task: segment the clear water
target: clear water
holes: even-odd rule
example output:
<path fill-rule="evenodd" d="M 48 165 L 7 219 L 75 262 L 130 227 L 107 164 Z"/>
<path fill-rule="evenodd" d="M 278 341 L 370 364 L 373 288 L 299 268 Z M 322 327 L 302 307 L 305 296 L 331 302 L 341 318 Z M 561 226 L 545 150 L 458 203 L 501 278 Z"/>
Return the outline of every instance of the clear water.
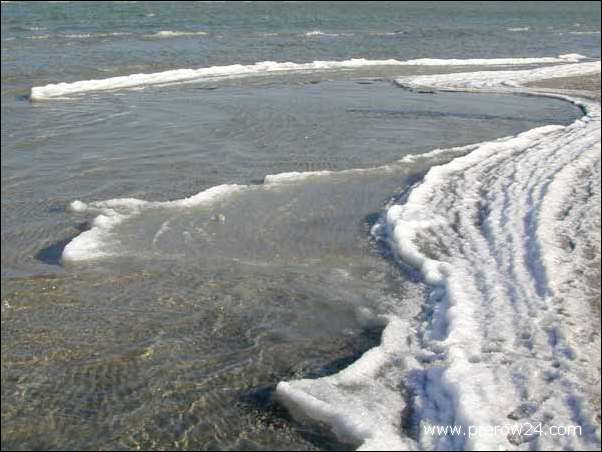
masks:
<path fill-rule="evenodd" d="M 317 449 L 340 447 L 327 433 L 295 424 L 270 396 L 278 381 L 328 374 L 342 368 L 379 339 L 379 330 L 367 328 L 355 317 L 359 306 L 378 312 L 385 303 L 403 303 L 405 291 L 422 290 L 421 284 L 388 262 L 370 240 L 369 229 L 387 201 L 417 180 L 437 159 L 398 166 L 387 172 L 377 170 L 310 179 L 270 190 L 251 190 L 207 208 L 149 211 L 117 227 L 120 246 L 116 257 L 61 266 L 60 255 L 66 243 L 88 227 L 94 215 L 69 213 L 66 208 L 72 200 L 90 201 L 126 197 L 154 200 L 180 199 L 221 183 L 259 184 L 266 175 L 280 172 L 374 168 L 408 155 L 510 135 L 539 125 L 570 122 L 581 113 L 573 106 L 553 99 L 444 93 L 434 95 L 406 92 L 387 81 L 402 72 L 360 70 L 199 83 L 136 91 L 96 94 L 69 101 L 30 103 L 25 97 L 30 86 L 158 70 L 273 60 L 298 62 L 352 58 L 463 58 L 549 56 L 573 52 L 599 57 L 599 10 L 599 3 L 565 3 L 551 8 L 535 3 L 441 3 L 437 6 L 401 2 L 346 5 L 325 3 L 121 3 L 2 4 L 2 247 L 2 447 L 6 449 L 76 448 Z M 208 33 L 160 39 L 152 34 L 165 30 Z M 168 232 L 156 235 L 167 221 Z"/>

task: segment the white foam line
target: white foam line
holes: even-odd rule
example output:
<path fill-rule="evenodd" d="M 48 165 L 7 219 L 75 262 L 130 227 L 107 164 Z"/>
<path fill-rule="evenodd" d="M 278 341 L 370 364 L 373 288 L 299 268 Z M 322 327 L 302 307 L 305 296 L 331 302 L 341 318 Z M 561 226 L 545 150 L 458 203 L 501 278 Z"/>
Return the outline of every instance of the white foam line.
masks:
<path fill-rule="evenodd" d="M 179 31 L 163 30 L 152 34 L 148 34 L 144 37 L 155 38 L 170 38 L 183 37 L 202 36 L 206 36 L 208 33 L 204 31 Z"/>
<path fill-rule="evenodd" d="M 568 33 L 574 35 L 600 35 L 601 32 L 599 31 L 572 31 Z"/>
<path fill-rule="evenodd" d="M 403 203 L 394 202 L 372 232 L 387 243 L 402 263 L 420 270 L 433 289 L 425 303 L 431 315 L 416 325 L 409 325 L 391 311 L 381 346 L 368 352 L 350 368 L 353 379 L 346 379 L 347 370 L 329 377 L 280 383 L 277 388 L 277 398 L 293 412 L 330 425 L 339 438 L 367 450 L 438 449 L 510 450 L 527 446 L 542 449 L 600 449 L 600 431 L 594 394 L 599 394 L 600 343 L 599 322 L 593 318 L 588 299 L 593 278 L 599 276 L 600 246 L 600 103 L 574 99 L 588 114 L 568 126 L 544 126 L 508 138 L 476 145 L 473 151 L 444 165 L 433 167 L 419 185 L 411 191 Z M 539 79 L 600 72 L 600 62 L 524 71 L 484 72 L 402 78 L 399 83 L 405 86 L 427 86 L 434 89 L 538 93 L 518 85 Z M 552 425 L 580 425 L 582 435 L 532 437 L 496 432 L 495 427 L 516 426 L 541 422 L 544 433 Z M 469 425 L 481 429 L 475 436 L 427 434 L 428 425 L 458 425 L 467 435 Z M 413 413 L 406 426 L 415 435 L 413 440 L 401 430 L 402 412 Z M 390 383 L 403 381 L 402 390 Z M 418 356 L 431 356 L 426 362 Z M 400 401 L 401 391 L 408 396 Z"/>
<path fill-rule="evenodd" d="M 316 37 L 321 36 L 330 37 L 349 36 L 353 36 L 353 33 L 343 32 L 344 33 L 339 33 L 323 32 L 319 30 L 313 30 L 315 31 L 311 31 L 304 33 L 304 36 L 309 37 Z"/>
<path fill-rule="evenodd" d="M 144 86 L 161 85 L 172 83 L 179 83 L 237 76 L 250 76 L 273 73 L 313 71 L 382 66 L 470 66 L 477 65 L 486 66 L 543 64 L 569 62 L 576 62 L 586 57 L 576 54 L 568 54 L 555 57 L 533 58 L 460 59 L 420 59 L 401 61 L 393 59 L 382 60 L 353 59 L 342 61 L 316 61 L 309 63 L 277 62 L 268 61 L 247 65 L 238 64 L 223 66 L 216 66 L 197 69 L 180 69 L 148 74 L 143 73 L 97 80 L 87 80 L 68 83 L 60 83 L 31 88 L 30 98 L 34 101 L 46 100 L 95 91 L 101 91 L 127 89 Z"/>
<path fill-rule="evenodd" d="M 129 32 L 108 32 L 104 33 L 84 33 L 66 34 L 58 37 L 74 39 L 86 39 L 95 38 L 112 37 L 129 36 L 133 34 Z"/>
<path fill-rule="evenodd" d="M 431 161 L 436 158 L 450 158 L 454 156 L 464 155 L 474 149 L 476 145 L 468 145 L 449 148 L 437 149 L 427 152 L 419 154 L 412 154 L 404 156 L 403 158 L 393 162 L 375 167 L 350 169 L 337 171 L 329 170 L 298 172 L 286 172 L 264 176 L 264 188 L 269 188 L 286 184 L 304 182 L 309 179 L 325 177 L 329 178 L 345 176 L 355 174 L 378 174 L 389 173 L 393 171 L 397 168 L 424 161 Z"/>
<path fill-rule="evenodd" d="M 114 199 L 90 203 L 75 201 L 70 204 L 70 209 L 77 213 L 91 212 L 99 214 L 94 220 L 90 229 L 83 232 L 68 243 L 62 254 L 62 262 L 85 261 L 115 255 L 119 249 L 119 242 L 113 231 L 116 226 L 148 209 L 173 208 L 181 209 L 208 206 L 232 194 L 250 188 L 243 185 L 219 185 L 200 192 L 190 197 L 173 201 L 155 202 L 131 198 Z"/>

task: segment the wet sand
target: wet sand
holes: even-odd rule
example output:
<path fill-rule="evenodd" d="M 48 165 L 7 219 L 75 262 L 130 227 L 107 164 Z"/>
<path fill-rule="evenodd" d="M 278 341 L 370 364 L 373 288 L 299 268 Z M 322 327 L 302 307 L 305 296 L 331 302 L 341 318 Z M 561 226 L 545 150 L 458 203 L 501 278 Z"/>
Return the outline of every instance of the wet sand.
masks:
<path fill-rule="evenodd" d="M 579 92 L 586 97 L 600 101 L 601 85 L 601 74 L 592 75 L 572 77 L 566 77 L 542 80 L 526 84 L 528 87 L 559 90 L 563 90 Z"/>

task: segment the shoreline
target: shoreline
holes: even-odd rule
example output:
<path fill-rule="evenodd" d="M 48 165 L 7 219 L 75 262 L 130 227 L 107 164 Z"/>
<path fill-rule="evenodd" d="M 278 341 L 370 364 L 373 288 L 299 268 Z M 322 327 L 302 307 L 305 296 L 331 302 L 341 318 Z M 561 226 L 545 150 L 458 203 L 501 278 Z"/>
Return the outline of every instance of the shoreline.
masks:
<path fill-rule="evenodd" d="M 480 364 L 480 359 L 473 361 L 478 343 L 487 338 L 487 333 L 481 329 L 487 325 L 473 317 L 480 318 L 479 310 L 483 308 L 478 295 L 478 287 L 473 288 L 477 291 L 464 300 L 464 283 L 454 282 L 454 276 L 462 280 L 472 278 L 470 269 L 479 267 L 475 262 L 469 263 L 469 269 L 459 269 L 447 262 L 448 258 L 453 262 L 452 255 L 446 255 L 441 261 L 429 256 L 430 252 L 423 251 L 423 247 L 429 248 L 428 243 L 419 245 L 417 233 L 422 234 L 419 240 L 426 240 L 431 233 L 427 224 L 432 221 L 438 224 L 440 220 L 416 220 L 423 217 L 422 212 L 430 209 L 423 202 L 431 200 L 432 192 L 439 185 L 445 188 L 446 179 L 455 178 L 457 172 L 472 171 L 472 167 L 487 166 L 489 160 L 495 161 L 496 152 L 490 153 L 489 148 L 500 148 L 500 152 L 506 152 L 503 144 L 489 143 L 480 143 L 475 151 L 453 160 L 450 164 L 432 168 L 422 183 L 412 190 L 407 201 L 389 208 L 376 236 L 382 235 L 401 262 L 417 269 L 422 273 L 426 283 L 432 287 L 435 303 L 430 309 L 442 311 L 436 314 L 439 320 L 432 320 L 432 326 L 415 339 L 404 338 L 405 332 L 410 326 L 407 319 L 398 318 L 394 313 L 388 316 L 380 345 L 372 349 L 346 369 L 336 374 L 315 380 L 300 380 L 280 383 L 277 388 L 277 397 L 294 414 L 300 412 L 301 419 L 308 417 L 321 423 L 329 425 L 341 440 L 346 439 L 365 448 L 405 448 L 417 441 L 419 447 L 435 448 L 435 446 L 486 449 L 510 445 L 503 440 L 490 437 L 468 439 L 439 437 L 413 438 L 399 435 L 398 421 L 390 406 L 378 408 L 383 402 L 382 398 L 392 397 L 393 392 L 388 396 L 389 391 L 383 387 L 385 394 L 380 394 L 376 401 L 370 401 L 369 405 L 362 401 L 361 395 L 352 394 L 346 388 L 350 386 L 365 387 L 364 391 L 373 394 L 375 389 L 371 386 L 380 386 L 384 382 L 374 383 L 371 380 L 391 365 L 390 360 L 406 362 L 404 369 L 397 369 L 397 373 L 407 374 L 410 370 L 406 366 L 418 372 L 426 372 L 427 381 L 434 377 L 427 377 L 433 367 L 414 362 L 411 366 L 405 361 L 412 362 L 411 356 L 427 352 L 429 345 L 421 345 L 415 350 L 409 345 L 413 342 L 420 343 L 433 334 L 443 334 L 443 345 L 449 341 L 448 337 L 452 335 L 455 339 L 442 347 L 449 348 L 447 357 L 439 359 L 450 360 L 447 367 L 442 367 L 442 372 L 431 383 L 432 389 L 406 388 L 401 392 L 417 393 L 418 401 L 406 400 L 402 412 L 427 410 L 413 415 L 420 421 L 420 425 L 446 424 L 475 425 L 475 421 L 487 423 L 490 418 L 494 425 L 499 425 L 506 418 L 501 414 L 506 410 L 511 410 L 516 401 L 489 399 L 487 395 L 475 390 L 474 386 L 490 387 L 494 392 L 505 391 L 510 397 L 511 391 L 508 382 L 498 381 L 502 376 L 489 375 L 492 371 Z M 599 314 L 600 298 L 599 288 L 600 264 L 599 245 L 589 250 L 590 242 L 586 239 L 586 243 L 580 246 L 580 256 L 572 257 L 577 259 L 585 254 L 590 254 L 594 259 L 589 265 L 589 273 L 575 277 L 582 282 L 574 287 L 570 281 L 568 285 L 563 274 L 558 280 L 553 278 L 558 272 L 553 262 L 563 256 L 565 260 L 574 250 L 571 237 L 578 237 L 580 231 L 574 231 L 575 235 L 567 235 L 567 225 L 564 220 L 554 216 L 550 208 L 559 209 L 559 199 L 567 200 L 568 190 L 579 190 L 584 188 L 577 184 L 553 181 L 548 184 L 545 180 L 557 178 L 555 173 L 545 176 L 549 166 L 537 163 L 531 168 L 527 168 L 526 180 L 518 179 L 527 185 L 515 184 L 520 191 L 514 194 L 519 197 L 512 202 L 519 205 L 524 201 L 520 195 L 526 195 L 524 191 L 531 183 L 532 177 L 535 185 L 544 184 L 541 189 L 545 194 L 552 189 L 549 200 L 547 196 L 529 208 L 527 218 L 534 215 L 536 219 L 532 227 L 536 227 L 535 240 L 541 241 L 540 233 L 544 235 L 546 242 L 551 239 L 561 242 L 554 245 L 545 244 L 547 257 L 540 248 L 538 259 L 545 275 L 541 281 L 534 273 L 535 285 L 544 284 L 549 285 L 545 291 L 559 292 L 550 300 L 537 294 L 533 300 L 527 297 L 528 303 L 541 304 L 541 309 L 550 309 L 546 305 L 550 302 L 557 303 L 556 298 L 560 297 L 560 305 L 565 306 L 562 301 L 565 297 L 567 302 L 575 295 L 580 299 L 588 299 L 589 306 L 586 310 L 593 309 L 592 313 L 586 314 L 586 324 L 575 324 L 571 317 L 579 319 L 583 314 L 579 306 L 566 305 L 569 313 L 565 323 L 562 307 L 554 321 L 560 323 L 553 329 L 560 328 L 564 332 L 555 334 L 568 335 L 560 340 L 567 342 L 559 347 L 575 348 L 580 356 L 590 356 L 593 350 L 593 361 L 586 365 L 584 375 L 581 366 L 575 367 L 569 360 L 563 378 L 580 383 L 582 389 L 574 394 L 569 390 L 564 396 L 552 397 L 552 406 L 556 406 L 563 411 L 562 419 L 574 419 L 575 414 L 570 415 L 561 401 L 565 397 L 579 397 L 585 405 L 590 405 L 589 413 L 593 415 L 591 421 L 589 415 L 579 409 L 579 417 L 583 416 L 584 428 L 589 430 L 589 439 L 583 444 L 579 438 L 575 443 L 569 439 L 549 443 L 549 439 L 544 442 L 545 447 L 569 447 L 599 442 L 600 422 L 600 361 L 598 357 L 600 340 L 600 330 L 599 315 L 595 315 L 597 306 Z M 507 71 L 499 74 L 478 72 L 426 77 L 406 77 L 398 81 L 401 86 L 411 88 L 433 88 L 437 90 L 482 93 L 491 92 L 540 95 L 558 97 L 581 106 L 585 112 L 584 120 L 579 119 L 569 126 L 559 128 L 552 126 L 532 130 L 514 137 L 509 137 L 508 142 L 513 143 L 510 149 L 517 145 L 520 150 L 526 139 L 527 146 L 521 151 L 529 165 L 533 165 L 533 158 L 538 159 L 536 151 L 549 152 L 549 148 L 553 149 L 551 156 L 556 153 L 565 154 L 560 161 L 567 161 L 555 170 L 559 173 L 566 173 L 570 181 L 575 182 L 575 177 L 582 168 L 589 168 L 580 160 L 596 159 L 596 149 L 599 145 L 595 138 L 599 133 L 595 125 L 599 124 L 600 74 L 599 70 L 593 76 L 591 69 L 586 75 L 565 77 L 546 76 L 550 71 L 524 71 Z M 424 407 L 436 402 L 429 401 L 433 394 L 440 392 L 452 399 L 441 414 L 441 406 L 434 411 Z M 368 412 L 358 416 L 338 406 L 337 400 L 352 399 L 357 397 L 359 400 L 346 402 L 353 405 L 362 404 Z M 571 160 L 565 140 L 573 135 L 579 142 L 584 139 L 589 143 L 593 136 L 594 141 L 590 144 L 576 144 L 571 153 L 578 162 Z M 546 367 L 531 363 L 528 356 L 523 356 L 522 361 L 535 372 L 544 372 Z M 536 358 L 545 360 L 544 356 L 549 353 L 555 354 L 558 346 L 552 343 L 540 350 L 544 355 Z M 549 390 L 546 385 L 538 387 L 538 383 L 534 381 L 526 385 L 535 384 L 535 388 L 529 388 L 529 393 Z M 431 327 L 436 329 L 436 323 L 449 324 L 441 333 L 427 332 Z M 504 329 L 507 322 L 493 319 L 498 328 Z M 499 164 L 493 164 L 494 168 L 499 165 L 502 172 L 507 164 L 503 159 Z M 510 443 L 517 446 L 524 440 L 509 438 Z M 593 236 L 599 235 L 599 211 L 593 221 L 597 225 L 598 233 Z M 447 205 L 447 195 L 437 202 Z M 520 321 L 530 324 L 534 321 L 528 317 Z M 508 415 L 508 419 L 521 419 L 521 416 L 514 418 L 513 411 Z M 441 353 L 441 345 L 436 345 L 435 354 Z M 495 304 L 500 309 L 505 309 L 503 300 L 501 306 L 496 300 Z M 386 374 L 379 376 L 378 380 L 388 380 Z M 488 315 L 495 317 L 502 315 L 494 311 Z M 468 236 L 466 246 L 470 247 L 470 240 L 475 238 Z M 452 229 L 447 234 L 453 236 L 458 232 Z M 514 157 L 510 153 L 509 164 L 513 164 Z M 433 206 L 431 214 L 442 209 L 440 205 L 438 210 Z M 505 278 L 514 277 L 502 273 L 499 277 Z M 514 326 L 503 334 L 512 334 Z M 472 181 L 478 185 L 482 183 L 478 178 Z M 444 240 L 445 235 L 434 236 L 440 240 Z M 495 175 L 490 184 L 497 184 Z M 427 306 L 434 303 L 430 300 L 424 302 Z M 472 381 L 471 385 L 466 384 L 466 377 Z M 454 210 L 454 200 L 448 209 Z M 593 297 L 587 296 L 591 291 L 595 292 Z M 500 271 L 492 266 L 491 272 Z M 549 163 L 552 168 L 559 163 Z M 461 196 L 456 202 L 464 202 Z M 512 218 L 513 223 L 521 218 Z M 497 372 L 504 370 L 496 366 Z M 502 241 L 498 246 L 505 248 Z M 517 280 L 515 284 L 525 284 Z M 591 314 L 595 314 L 593 324 Z M 416 194 L 418 200 L 412 201 Z M 477 376 L 475 381 L 470 375 Z M 528 290 L 528 284 L 522 290 Z M 460 181 L 465 176 L 459 175 Z M 484 186 L 481 190 L 489 191 Z M 530 325 L 537 329 L 542 327 Z M 515 171 L 521 172 L 516 166 Z M 404 387 L 409 383 L 405 380 Z M 539 247 L 545 246 L 540 242 Z M 573 289 L 578 293 L 572 294 Z M 427 188 L 421 190 L 425 184 Z M 514 234 L 519 230 L 512 230 Z M 454 245 L 445 243 L 449 247 Z M 548 402 L 541 402 L 542 406 Z M 592 382 L 592 369 L 594 373 Z M 548 283 L 547 278 L 552 278 Z"/>
<path fill-rule="evenodd" d="M 525 87 L 543 89 L 561 90 L 576 95 L 580 95 L 583 97 L 600 102 L 601 94 L 601 73 L 596 74 L 579 76 L 553 78 L 536 81 L 525 84 Z"/>

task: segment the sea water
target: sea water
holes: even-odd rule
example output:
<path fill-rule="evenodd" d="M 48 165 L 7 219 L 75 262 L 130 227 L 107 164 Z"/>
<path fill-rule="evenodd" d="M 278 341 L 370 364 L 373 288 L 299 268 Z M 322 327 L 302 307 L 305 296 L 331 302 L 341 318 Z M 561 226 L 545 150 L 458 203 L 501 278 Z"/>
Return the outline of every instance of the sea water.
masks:
<path fill-rule="evenodd" d="M 553 10 L 536 4 L 446 2 L 439 7 L 403 2 L 367 4 L 289 3 L 52 3 L 2 3 L 2 448 L 98 448 L 309 449 L 346 447 L 358 438 L 336 438 L 329 429 L 293 419 L 273 393 L 279 382 L 335 375 L 379 343 L 386 324 L 379 316 L 392 314 L 411 323 L 431 290 L 420 273 L 396 261 L 397 243 L 374 233 L 387 217 L 394 229 L 397 216 L 383 216 L 391 202 L 420 182 L 429 169 L 477 149 L 464 146 L 516 135 L 539 126 L 568 125 L 583 114 L 581 108 L 561 100 L 493 94 L 437 93 L 405 90 L 392 80 L 416 75 L 570 62 L 599 58 L 599 4 L 565 3 Z M 158 77 L 158 83 L 137 82 L 118 90 L 114 77 L 137 81 L 136 74 L 159 74 L 184 68 L 202 72 L 186 80 Z M 69 90 L 36 100 L 33 88 L 105 79 L 90 90 Z M 260 63 L 261 71 L 234 69 Z M 453 185 L 449 195 L 460 200 L 461 192 Z M 432 210 L 444 209 L 436 198 Z"/>

